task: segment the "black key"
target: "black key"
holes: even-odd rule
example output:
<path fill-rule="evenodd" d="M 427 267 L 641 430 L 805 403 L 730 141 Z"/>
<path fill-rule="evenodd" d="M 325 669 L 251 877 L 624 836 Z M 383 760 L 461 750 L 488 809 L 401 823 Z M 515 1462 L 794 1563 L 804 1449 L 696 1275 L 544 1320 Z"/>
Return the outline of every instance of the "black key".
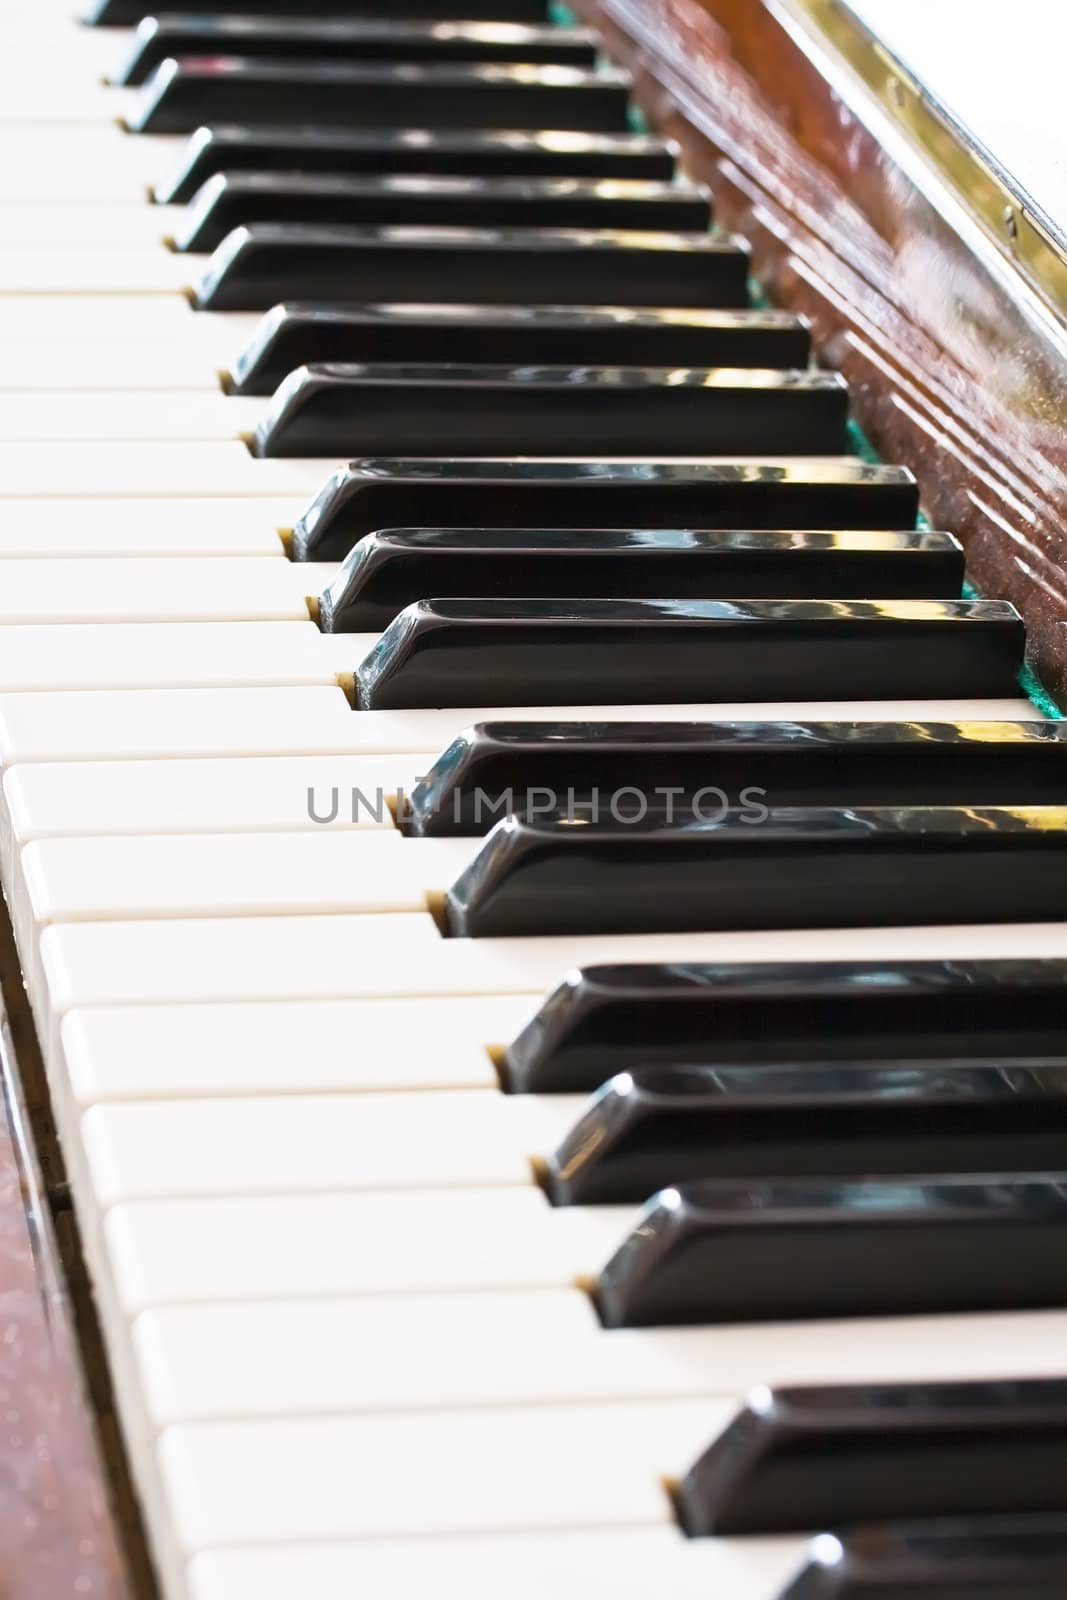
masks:
<path fill-rule="evenodd" d="M 628 820 L 603 819 L 591 826 L 584 817 L 512 818 L 499 822 L 445 898 L 446 928 L 455 937 L 490 937 L 880 926 L 1061 920 L 1067 900 L 1067 807 L 1058 807 L 767 810 L 766 820 L 731 813 L 724 822 L 642 820 L 638 804 Z"/>
<path fill-rule="evenodd" d="M 1052 1056 L 1067 1060 L 1067 962 L 1052 960 L 932 961 L 749 963 L 592 966 L 570 974 L 546 999 L 536 1016 L 501 1055 L 499 1070 L 510 1092 L 552 1093 L 593 1091 L 614 1073 L 648 1065 L 849 1061 L 853 1060 L 986 1059 Z"/>
<path fill-rule="evenodd" d="M 598 1275 L 594 1298 L 607 1328 L 1018 1310 L 1067 1306 L 1067 1184 L 1061 1175 L 1030 1174 L 1017 1178 L 996 1173 L 988 1176 L 926 1176 L 909 1181 L 874 1178 L 840 1182 L 818 1179 L 687 1183 L 663 1190 L 648 1203 L 628 1237 Z"/>
<path fill-rule="evenodd" d="M 550 0 L 389 0 L 388 11 L 391 19 L 409 18 L 433 21 L 452 20 L 491 20 L 543 24 L 548 20 Z M 126 26 L 140 22 L 149 12 L 144 11 L 146 0 L 90 0 L 86 20 L 93 25 Z M 337 16 L 345 18 L 380 17 L 384 8 L 381 0 L 314 0 L 314 14 L 320 17 Z M 291 17 L 294 0 L 223 0 L 226 15 L 242 15 Z M 210 15 L 218 11 L 220 0 L 181 0 L 183 14 Z"/>
<path fill-rule="evenodd" d="M 298 369 L 282 384 L 255 435 L 254 450 L 261 457 L 350 455 L 359 451 L 433 456 L 462 450 L 473 437 L 480 448 L 503 456 L 548 455 L 564 451 L 578 437 L 584 450 L 626 455 L 654 449 L 695 455 L 708 450 L 741 454 L 842 454 L 847 446 L 848 388 L 839 374 L 811 371 L 781 373 L 752 369 L 628 368 L 608 367 L 404 366 L 389 364 L 315 366 Z"/>
<path fill-rule="evenodd" d="M 165 59 L 238 55 L 245 59 L 279 58 L 290 62 L 310 58 L 350 61 L 529 63 L 591 68 L 598 56 L 595 36 L 587 30 L 519 27 L 511 24 L 336 19 L 285 16 L 248 18 L 185 13 L 144 18 L 136 32 L 132 52 L 112 80 L 119 85 L 141 85 Z"/>
<path fill-rule="evenodd" d="M 660 138 L 630 134 L 599 134 L 575 132 L 384 129 L 218 125 L 193 132 L 172 175 L 155 186 L 155 198 L 162 204 L 188 203 L 206 180 L 217 173 L 239 170 L 344 174 L 452 174 L 491 178 L 520 177 L 571 177 L 593 179 L 670 181 L 675 170 L 674 148 Z"/>
<path fill-rule="evenodd" d="M 645 233 L 605 230 L 513 230 L 395 227 L 388 228 L 259 224 L 235 230 L 212 256 L 197 292 L 197 305 L 204 310 L 265 310 L 288 298 L 324 298 L 347 304 L 381 300 L 503 303 L 585 304 L 610 282 L 613 295 L 629 304 L 741 308 L 746 303 L 748 256 L 739 243 L 705 234 Z"/>
<path fill-rule="evenodd" d="M 211 251 L 235 228 L 260 222 L 384 226 L 394 225 L 523 228 L 589 228 L 658 231 L 699 231 L 711 225 L 711 204 L 705 192 L 678 184 L 574 179 L 486 179 L 451 176 L 347 177 L 335 174 L 299 175 L 242 172 L 218 174 L 207 182 L 190 207 L 174 242 L 179 251 Z"/>
<path fill-rule="evenodd" d="M 780 1600 L 1062 1600 L 1067 1591 L 1067 1517 L 1054 1515 L 1011 1516 L 920 1522 L 859 1528 L 839 1538 L 825 1533 L 814 1540 L 809 1564 L 781 1595 Z"/>
<path fill-rule="evenodd" d="M 1047 721 L 1008 724 L 695 722 L 691 723 L 498 722 L 474 725 L 454 740 L 409 797 L 405 829 L 416 836 L 481 835 L 505 815 L 547 814 L 567 807 L 593 821 L 616 810 L 632 811 L 641 800 L 665 819 L 720 818 L 730 809 L 756 816 L 762 806 L 852 806 L 1057 804 L 1067 790 L 1067 723 Z M 357 546 L 336 582 L 339 591 L 363 554 L 391 541 L 389 535 L 372 535 Z M 337 598 L 320 600 L 320 621 L 329 623 Z M 371 632 L 378 624 L 374 611 L 351 616 Z"/>
<path fill-rule="evenodd" d="M 265 314 L 252 340 L 234 364 L 229 390 L 240 395 L 270 395 L 297 366 L 323 362 L 478 363 L 711 366 L 781 369 L 806 367 L 810 357 L 810 334 L 804 320 L 784 312 L 565 307 L 443 305 L 370 305 L 347 308 L 323 305 L 280 305 Z"/>
<path fill-rule="evenodd" d="M 951 535 L 929 531 L 831 533 L 770 531 L 567 529 L 394 529 L 369 535 L 356 544 L 320 600 L 320 624 L 327 632 L 364 632 L 384 629 L 400 611 L 423 596 L 548 598 L 562 594 L 584 598 L 652 599 L 668 594 L 682 599 L 759 598 L 937 597 L 960 593 L 964 554 Z M 533 743 L 551 760 L 558 749 L 573 779 L 580 773 L 585 751 L 600 742 L 618 743 L 620 730 L 608 727 L 580 736 L 583 754 L 573 745 L 574 735 L 564 724 L 559 745 L 555 728 L 532 732 Z M 631 732 L 627 761 L 647 768 L 673 749 L 662 725 L 646 724 Z M 712 727 L 675 732 L 674 748 L 690 746 L 699 764 L 699 787 L 707 780 L 708 760 L 725 747 L 721 734 Z M 780 751 L 801 745 L 801 734 L 782 728 Z M 533 782 L 538 755 L 523 758 L 528 778 Z M 754 748 L 751 735 L 743 742 L 746 756 Z M 913 725 L 903 724 L 905 740 Z"/>
<path fill-rule="evenodd" d="M 127 124 L 133 133 L 184 134 L 213 121 L 273 124 L 290 122 L 332 126 L 399 127 L 418 122 L 432 127 L 541 129 L 557 127 L 600 132 L 626 130 L 630 84 L 626 75 L 607 71 L 588 72 L 567 67 L 355 64 L 318 61 L 273 62 L 233 56 L 207 56 L 162 62 L 143 87 Z"/>
<path fill-rule="evenodd" d="M 356 460 L 335 473 L 292 531 L 291 552 L 297 560 L 341 560 L 360 537 L 379 529 L 416 526 L 485 527 L 638 528 L 855 529 L 896 530 L 914 527 L 918 506 L 917 484 L 908 469 L 858 463 L 754 463 L 739 465 L 711 461 L 610 463 L 595 461 L 507 462 L 469 459 L 379 460 Z"/>
<path fill-rule="evenodd" d="M 1060 1379 L 1005 1380 L 998 1382 L 761 1389 L 676 1487 L 676 1506 L 689 1535 L 787 1532 L 907 1518 L 1067 1512 L 1067 1474 L 1062 1470 L 1067 1443 L 1067 1381 Z M 1034 1184 L 1035 1210 L 1042 1189 Z"/>
<path fill-rule="evenodd" d="M 640 1203 L 664 1187 L 713 1179 L 745 1180 L 899 1178 L 929 1174 L 1067 1169 L 1067 1064 L 1045 1061 L 979 1066 L 958 1062 L 893 1064 L 865 1062 L 829 1066 L 789 1063 L 771 1067 L 747 1064 L 640 1069 L 611 1078 L 545 1165 L 543 1182 L 554 1205 Z"/>
<path fill-rule="evenodd" d="M 426 599 L 402 611 L 355 674 L 360 709 L 473 706 L 490 694 L 499 706 L 564 705 L 573 700 L 576 684 L 589 704 L 834 700 L 844 683 L 858 699 L 954 696 L 1008 696 L 1015 690 L 1025 642 L 1023 625 L 1011 604 L 996 601 L 564 600 Z"/>

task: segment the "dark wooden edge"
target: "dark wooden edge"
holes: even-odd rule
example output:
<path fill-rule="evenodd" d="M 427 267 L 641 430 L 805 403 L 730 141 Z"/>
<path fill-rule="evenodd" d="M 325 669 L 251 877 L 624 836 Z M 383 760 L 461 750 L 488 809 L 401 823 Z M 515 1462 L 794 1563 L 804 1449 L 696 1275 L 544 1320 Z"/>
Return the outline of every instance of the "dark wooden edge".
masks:
<path fill-rule="evenodd" d="M 932 523 L 955 531 L 966 545 L 970 578 L 980 593 L 1013 600 L 1028 623 L 1032 664 L 1048 690 L 1067 705 L 1067 339 L 1021 277 L 963 239 L 935 204 L 875 137 L 880 111 L 858 83 L 829 69 L 789 0 L 571 0 L 573 11 L 601 31 L 610 55 L 633 71 L 638 102 L 654 127 L 678 141 L 689 174 L 714 188 L 718 223 L 748 238 L 755 272 L 773 302 L 810 316 L 821 358 L 847 375 L 858 420 L 881 457 L 913 467 Z"/>
<path fill-rule="evenodd" d="M 114 1476 L 105 1464 L 76 1324 L 82 1320 L 72 1296 L 55 1229 L 47 1185 L 36 1156 L 36 1113 L 47 1123 L 37 1045 L 23 988 L 6 906 L 0 903 L 0 981 L 4 1001 L 0 1024 L 0 1596 L 12 1600 L 131 1600 L 112 1488 Z M 60 1222 L 64 1220 L 60 1187 Z"/>

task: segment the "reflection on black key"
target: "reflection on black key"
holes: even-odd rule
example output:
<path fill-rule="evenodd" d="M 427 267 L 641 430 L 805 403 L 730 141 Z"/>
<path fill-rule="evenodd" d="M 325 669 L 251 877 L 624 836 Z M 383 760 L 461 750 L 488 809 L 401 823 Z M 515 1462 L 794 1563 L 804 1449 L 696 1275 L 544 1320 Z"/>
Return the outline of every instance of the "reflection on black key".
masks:
<path fill-rule="evenodd" d="M 742 464 L 710 461 L 609 463 L 593 460 L 529 462 L 433 459 L 415 460 L 366 459 L 353 462 L 334 474 L 293 530 L 292 553 L 297 560 L 341 560 L 359 538 L 378 529 L 415 526 L 488 527 L 623 527 L 653 529 L 667 527 L 773 529 L 906 529 L 914 526 L 918 507 L 917 484 L 908 469 L 849 461 L 837 463 L 757 462 Z"/>
<path fill-rule="evenodd" d="M 410 795 L 404 827 L 415 835 L 479 835 L 507 814 L 544 814 L 568 806 L 591 820 L 643 798 L 651 811 L 667 818 L 716 814 L 724 807 L 740 808 L 764 801 L 779 807 L 1059 803 L 1067 790 L 1067 723 L 1046 721 L 1013 724 L 648 722 L 644 723 L 499 722 L 475 725 L 454 740 Z M 374 535 L 360 543 L 320 607 L 320 621 L 327 622 L 349 575 L 357 575 L 362 554 L 389 542 L 390 535 Z M 361 623 L 369 631 L 378 624 L 370 610 Z"/>
<path fill-rule="evenodd" d="M 663 1190 L 649 1202 L 628 1237 L 599 1274 L 594 1292 L 601 1317 L 607 1328 L 1032 1309 L 1067 1306 L 1067 1181 L 1040 1173 L 1017 1178 L 997 1175 L 930 1176 L 909 1181 L 874 1178 L 849 1181 L 810 1179 L 690 1182 Z"/>
<path fill-rule="evenodd" d="M 999 1382 L 761 1389 L 676 1488 L 676 1504 L 686 1531 L 693 1536 L 811 1530 L 895 1519 L 1067 1511 L 1067 1381 L 1060 1379 L 1007 1380 Z M 1005 1350 L 1005 1366 L 1010 1372 L 1011 1350 Z"/>
<path fill-rule="evenodd" d="M 1024 627 L 1010 603 L 989 601 L 621 600 L 430 599 L 401 612 L 356 672 L 357 699 L 362 710 L 476 705 L 490 694 L 500 707 L 569 703 L 578 684 L 584 699 L 595 704 L 833 700 L 844 683 L 857 699 L 1011 695 L 1023 660 Z"/>
<path fill-rule="evenodd" d="M 642 817 L 639 796 L 628 820 L 602 819 L 594 825 L 581 815 L 543 820 L 511 818 L 499 823 L 444 899 L 448 931 L 463 938 L 1038 921 L 1060 921 L 1067 901 L 1067 807 L 767 810 L 758 806 L 728 813 L 725 821 L 672 823 Z"/>
<path fill-rule="evenodd" d="M 388 12 L 391 19 L 460 20 L 468 21 L 485 19 L 543 25 L 549 18 L 549 0 L 389 0 Z M 125 26 L 137 23 L 146 15 L 145 0 L 90 0 L 86 20 L 96 25 Z M 314 14 L 319 17 L 340 16 L 346 18 L 381 17 L 383 9 L 382 0 L 314 0 Z M 226 15 L 291 16 L 293 8 L 292 0 L 225 0 Z M 214 14 L 219 8 L 220 0 L 180 0 L 183 14 Z"/>
<path fill-rule="evenodd" d="M 638 1069 L 612 1078 L 545 1164 L 544 1184 L 555 1205 L 639 1203 L 664 1187 L 712 1179 L 775 1180 L 784 1178 L 857 1179 L 873 1174 L 889 1178 L 928 1174 L 1067 1169 L 1067 1063 L 1013 1063 L 978 1067 L 959 1062 L 895 1064 L 864 1062 L 829 1067 L 797 1063 Z"/>
<path fill-rule="evenodd" d="M 707 229 L 712 218 L 708 195 L 697 189 L 669 183 L 540 178 L 483 179 L 458 176 L 354 176 L 221 172 L 207 182 L 192 204 L 174 241 L 178 251 L 213 251 L 235 227 L 263 222 L 385 226 L 391 225 L 523 228 L 584 228 L 679 231 Z"/>
<path fill-rule="evenodd" d="M 674 148 L 659 138 L 628 133 L 602 134 L 566 131 L 430 130 L 423 128 L 382 129 L 223 125 L 200 128 L 192 134 L 173 173 L 155 186 L 155 198 L 162 204 L 188 203 L 207 179 L 219 172 L 240 170 L 321 173 L 457 174 L 484 177 L 563 177 L 669 181 L 675 172 Z"/>
<path fill-rule="evenodd" d="M 556 127 L 602 132 L 626 130 L 630 83 L 624 74 L 550 66 L 364 65 L 321 61 L 281 63 L 230 56 L 207 56 L 165 60 L 149 78 L 127 123 L 133 132 L 161 134 L 189 133 L 203 123 L 226 121 L 268 124 L 292 122 L 337 126 L 410 126 L 413 121 L 433 127 L 538 129 Z"/>
<path fill-rule="evenodd" d="M 746 304 L 748 257 L 739 242 L 700 233 L 687 234 L 565 229 L 548 230 L 391 227 L 387 228 L 265 224 L 236 229 L 213 254 L 197 292 L 197 306 L 207 310 L 264 310 L 287 298 L 327 298 L 340 302 L 453 300 L 459 302 L 585 304 L 610 282 L 613 296 L 630 304 L 739 308 Z"/>
<path fill-rule="evenodd" d="M 238 395 L 270 395 L 296 367 L 321 362 L 500 363 L 749 367 L 779 369 L 807 367 L 810 354 L 810 333 L 803 319 L 784 312 L 576 307 L 481 306 L 443 303 L 423 305 L 401 303 L 349 307 L 292 304 L 276 306 L 263 317 L 249 345 L 235 361 L 229 388 Z"/>
<path fill-rule="evenodd" d="M 239 55 L 244 58 L 279 58 L 290 61 L 308 58 L 361 61 L 502 62 L 567 65 L 584 69 L 595 65 L 597 48 L 594 35 L 586 30 L 524 27 L 511 24 L 401 21 L 376 19 L 350 20 L 286 16 L 246 18 L 190 14 L 145 17 L 137 29 L 131 53 L 112 81 L 121 85 L 140 85 L 167 58 Z"/>
<path fill-rule="evenodd" d="M 356 544 L 320 600 L 320 625 L 328 632 L 365 632 L 383 629 L 403 609 L 425 595 L 470 597 L 506 594 L 528 598 L 613 596 L 622 599 L 651 599 L 668 594 L 683 599 L 746 597 L 846 598 L 855 595 L 913 598 L 958 595 L 963 579 L 963 551 L 951 535 L 925 530 L 900 533 L 571 529 L 395 529 L 369 535 Z M 624 761 L 647 765 L 667 752 L 663 728 L 648 724 L 649 744 L 636 732 Z M 551 761 L 556 751 L 568 758 L 572 778 L 581 765 L 577 750 L 569 754 L 567 725 L 558 737 L 544 728 L 539 735 Z M 707 757 L 717 750 L 715 729 L 691 730 L 695 753 L 705 758 L 701 782 L 707 779 Z M 782 749 L 800 745 L 802 736 L 782 729 Z M 605 727 L 600 740 L 618 743 L 619 730 Z M 697 735 L 707 741 L 700 751 Z"/>
<path fill-rule="evenodd" d="M 362 451 L 435 455 L 464 449 L 474 439 L 479 449 L 502 455 L 535 456 L 565 451 L 577 437 L 585 450 L 624 455 L 652 449 L 695 455 L 704 451 L 830 455 L 844 451 L 847 442 L 848 390 L 840 375 L 810 371 L 779 373 L 753 369 L 468 366 L 456 364 L 414 367 L 391 365 L 324 365 L 298 369 L 282 384 L 255 435 L 255 453 L 264 457 L 348 455 Z"/>
<path fill-rule="evenodd" d="M 965 1059 L 1054 1056 L 1067 1060 L 1067 961 L 1023 960 L 813 963 L 809 962 L 592 966 L 572 972 L 547 998 L 537 1014 L 504 1053 L 501 1064 L 504 1085 L 512 1092 L 552 1093 L 592 1091 L 617 1072 L 649 1064 L 872 1060 Z"/>
<path fill-rule="evenodd" d="M 779 1600 L 1062 1600 L 1067 1591 L 1067 1517 L 1053 1514 L 1023 1515 L 922 1521 L 860 1528 L 841 1536 L 822 1534 L 813 1541 L 809 1563 Z"/>

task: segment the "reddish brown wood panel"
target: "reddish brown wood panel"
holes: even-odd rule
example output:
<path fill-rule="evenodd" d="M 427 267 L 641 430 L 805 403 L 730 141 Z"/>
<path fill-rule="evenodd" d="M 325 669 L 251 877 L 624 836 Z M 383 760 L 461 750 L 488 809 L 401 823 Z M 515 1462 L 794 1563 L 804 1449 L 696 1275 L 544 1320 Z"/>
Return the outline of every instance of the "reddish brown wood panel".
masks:
<path fill-rule="evenodd" d="M 1020 282 L 1016 290 L 971 249 L 886 152 L 851 103 L 840 97 L 763 0 L 578 0 L 574 8 L 601 31 L 613 57 L 633 70 L 639 102 L 653 124 L 680 143 L 688 171 L 714 188 L 719 223 L 746 236 L 752 246 L 754 269 L 775 303 L 801 310 L 811 318 L 822 359 L 843 371 L 852 385 L 855 414 L 881 455 L 915 469 L 931 521 L 956 532 L 966 544 L 971 579 L 984 594 L 1012 599 L 1028 621 L 1033 663 L 1048 688 L 1067 704 L 1067 364 L 1060 335 Z"/>
<path fill-rule="evenodd" d="M 16 1100 L 0 1092 L 0 1596 L 12 1600 L 126 1600 L 127 1588 L 113 1526 L 111 1509 L 50 1234 L 31 1166 L 21 1156 Z M 6 1090 L 13 1090 L 11 1039 L 4 1022 L 0 1050 Z"/>

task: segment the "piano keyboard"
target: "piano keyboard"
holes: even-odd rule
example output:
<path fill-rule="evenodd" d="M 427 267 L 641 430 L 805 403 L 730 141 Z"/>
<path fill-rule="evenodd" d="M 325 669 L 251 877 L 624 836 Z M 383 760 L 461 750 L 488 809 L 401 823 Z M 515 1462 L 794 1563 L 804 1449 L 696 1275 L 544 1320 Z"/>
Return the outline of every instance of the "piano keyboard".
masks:
<path fill-rule="evenodd" d="M 1067 741 L 1019 689 L 1024 629 L 1010 605 L 961 597 L 964 557 L 951 533 L 923 526 L 912 474 L 853 455 L 844 381 L 814 366 L 803 321 L 749 304 L 747 245 L 712 228 L 715 198 L 678 173 L 672 146 L 633 127 L 628 85 L 586 30 L 552 24 L 545 0 L 318 4 L 313 18 L 265 0 L 142 20 L 143 0 L 97 0 L 86 28 L 57 0 L 0 6 L 0 499 L 0 862 L 160 1589 L 168 1600 L 348 1600 L 353 1594 L 755 1600 L 1060 1593 L 1064 1577 L 1065 1378 L 1063 1025 L 1067 1019 Z"/>

